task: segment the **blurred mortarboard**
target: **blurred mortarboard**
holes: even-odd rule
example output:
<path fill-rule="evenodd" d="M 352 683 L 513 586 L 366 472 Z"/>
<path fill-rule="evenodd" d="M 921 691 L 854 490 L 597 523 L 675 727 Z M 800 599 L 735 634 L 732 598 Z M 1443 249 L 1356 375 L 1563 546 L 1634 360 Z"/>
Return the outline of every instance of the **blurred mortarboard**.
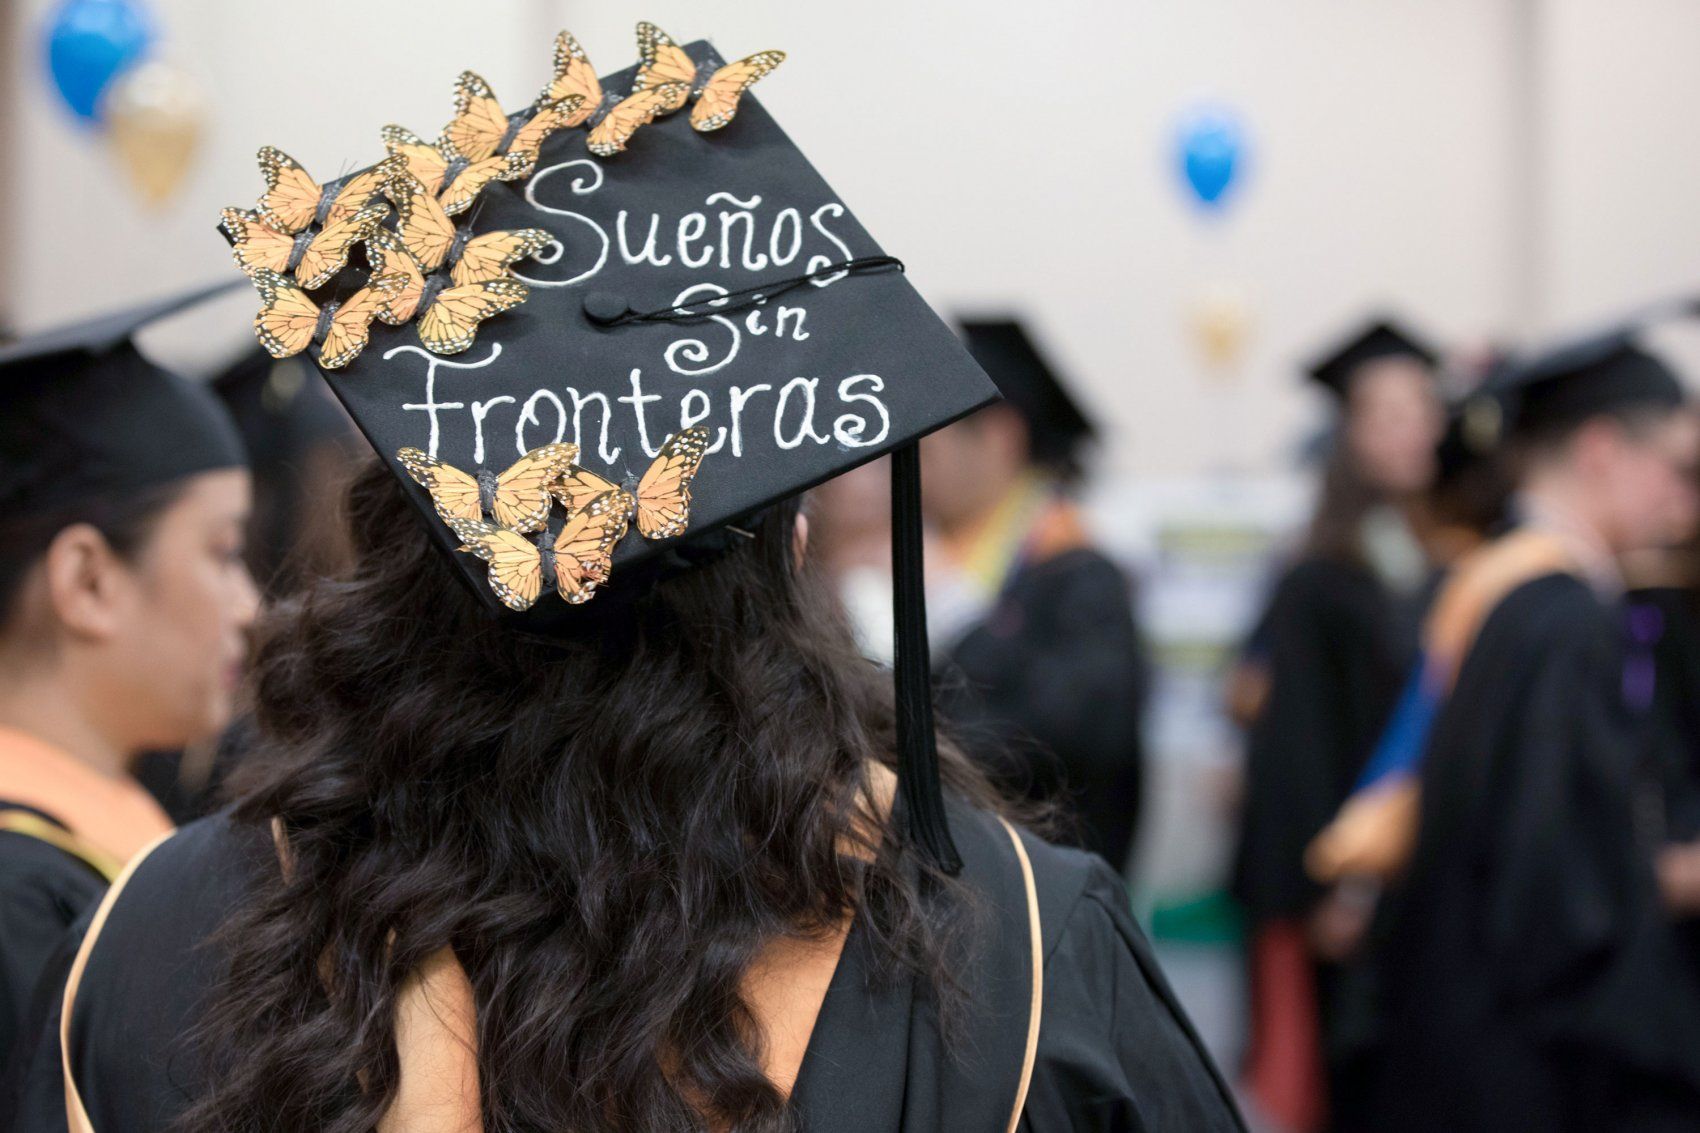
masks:
<path fill-rule="evenodd" d="M 729 127 L 699 134 L 684 111 L 638 128 L 625 152 L 602 158 L 588 152 L 585 131 L 570 128 L 547 137 L 529 177 L 488 186 L 458 223 L 475 232 L 543 228 L 557 241 L 512 271 L 531 288 L 526 302 L 484 323 L 470 349 L 447 358 L 425 350 L 411 327 L 373 326 L 370 344 L 347 368 L 325 371 L 331 388 L 407 489 L 427 530 L 482 604 L 520 628 L 544 633 L 571 624 L 580 611 L 548 591 L 524 612 L 508 611 L 490 586 L 487 564 L 468 553 L 397 456 L 410 447 L 489 482 L 527 452 L 553 442 L 576 443 L 580 467 L 632 489 L 671 436 L 696 425 L 707 429 L 708 450 L 691 485 L 688 528 L 679 538 L 643 539 L 636 523 L 617 544 L 599 596 L 642 587 L 653 571 L 687 565 L 695 548 L 728 541 L 728 529 L 774 504 L 883 454 L 893 453 L 894 575 L 897 591 L 900 777 L 917 840 L 948 866 L 954 863 L 937 782 L 921 584 L 917 439 L 995 399 L 996 390 L 966 350 L 763 107 L 746 93 Z M 706 41 L 685 46 L 701 82 L 723 63 Z M 604 112 L 632 88 L 635 67 L 604 78 Z M 537 545 L 550 548 L 568 517 L 553 511 Z"/>
<path fill-rule="evenodd" d="M 1033 460 L 1042 464 L 1072 464 L 1080 446 L 1095 435 L 1094 425 L 1041 353 L 1021 322 L 1013 318 L 962 319 L 959 325 L 968 350 L 1028 425 Z"/>
<path fill-rule="evenodd" d="M 1598 415 L 1642 408 L 1676 408 L 1686 400 L 1680 379 L 1668 365 L 1637 343 L 1637 326 L 1627 326 L 1564 343 L 1506 368 L 1483 387 L 1505 407 L 1509 435 L 1521 437 L 1562 433 Z"/>
<path fill-rule="evenodd" d="M 1334 347 L 1307 367 L 1306 374 L 1343 400 L 1347 394 L 1351 379 L 1365 364 L 1388 358 L 1409 358 L 1431 368 L 1438 362 L 1438 353 L 1404 328 L 1389 320 L 1381 319 L 1370 323 Z"/>
<path fill-rule="evenodd" d="M 206 471 L 243 465 L 246 459 L 237 433 L 217 399 L 201 386 L 152 363 L 136 349 L 131 336 L 140 329 L 232 288 L 223 283 L 41 333 L 0 348 L 0 517 L 40 514 L 93 495 L 144 488 Z"/>

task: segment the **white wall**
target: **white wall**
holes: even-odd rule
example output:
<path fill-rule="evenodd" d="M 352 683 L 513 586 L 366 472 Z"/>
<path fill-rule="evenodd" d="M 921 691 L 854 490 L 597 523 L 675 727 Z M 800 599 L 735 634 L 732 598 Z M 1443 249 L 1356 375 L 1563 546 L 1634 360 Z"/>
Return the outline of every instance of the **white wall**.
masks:
<path fill-rule="evenodd" d="M 1458 339 L 1605 310 L 1683 282 L 1699 225 L 1700 155 L 1684 124 L 1700 90 L 1700 9 L 1688 0 L 1184 0 L 931 3 L 867 0 L 851 5 L 749 0 L 487 0 L 481 5 L 413 0 L 405 7 L 329 0 L 152 0 L 168 35 L 162 53 L 196 71 L 216 97 L 210 137 L 194 182 L 173 209 L 155 218 L 128 203 L 115 169 L 48 96 L 37 52 L 46 0 L 25 0 L 7 77 L 14 93 L 11 197 L 0 217 L 4 315 L 26 328 L 232 271 L 215 226 L 218 207 L 258 195 L 253 149 L 273 142 L 324 176 L 374 159 L 379 125 L 393 119 L 427 132 L 447 118 L 453 74 L 471 66 L 518 106 L 545 80 L 552 31 L 570 25 L 605 72 L 632 61 L 634 19 L 653 18 L 682 40 L 710 35 L 727 54 L 781 46 L 791 58 L 758 92 L 866 224 L 941 308 L 1026 306 L 1118 441 L 1108 453 L 1114 472 L 1173 472 L 1267 465 L 1315 420 L 1319 404 L 1294 376 L 1295 363 L 1369 304 L 1396 307 L 1436 334 Z M 1244 191 L 1219 221 L 1198 216 L 1179 189 L 1169 148 L 1175 115 L 1201 95 L 1224 99 L 1242 109 L 1255 148 Z M 1245 297 L 1254 323 L 1240 373 L 1226 382 L 1204 372 L 1187 318 L 1201 294 L 1224 286 Z M 167 355 L 204 364 L 241 341 L 251 304 L 244 296 L 158 336 Z M 279 10 L 291 15 L 288 28 L 265 24 Z"/>

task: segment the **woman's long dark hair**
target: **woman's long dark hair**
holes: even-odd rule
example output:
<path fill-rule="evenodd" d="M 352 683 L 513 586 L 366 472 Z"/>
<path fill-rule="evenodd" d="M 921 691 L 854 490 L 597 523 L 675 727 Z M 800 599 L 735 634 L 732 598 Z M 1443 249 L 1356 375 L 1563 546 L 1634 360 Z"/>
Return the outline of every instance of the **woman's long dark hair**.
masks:
<path fill-rule="evenodd" d="M 229 1133 L 274 1130 L 366 1133 L 392 1099 L 399 1080 L 393 1021 L 396 990 L 429 954 L 451 944 L 475 988 L 485 1130 L 785 1130 L 790 1124 L 783 1098 L 762 1074 L 758 1033 L 739 984 L 758 949 L 779 934 L 824 932 L 854 914 L 890 978 L 945 978 L 962 903 L 921 899 L 924 887 L 950 884 L 916 864 L 886 822 L 865 820 L 869 762 L 893 751 L 890 677 L 859 657 L 831 592 L 793 557 L 794 505 L 776 507 L 723 557 L 660 582 L 621 593 L 618 572 L 571 637 L 528 639 L 490 620 L 428 541 L 394 477 L 377 465 L 357 478 L 348 497 L 356 560 L 347 578 L 314 586 L 273 615 L 258 652 L 256 716 L 263 741 L 237 778 L 237 819 L 260 827 L 280 815 L 287 829 L 292 875 L 263 881 L 225 927 L 232 960 L 195 1035 L 208 1082 L 182 1127 Z M 946 750 L 952 784 L 985 801 L 979 779 Z"/>

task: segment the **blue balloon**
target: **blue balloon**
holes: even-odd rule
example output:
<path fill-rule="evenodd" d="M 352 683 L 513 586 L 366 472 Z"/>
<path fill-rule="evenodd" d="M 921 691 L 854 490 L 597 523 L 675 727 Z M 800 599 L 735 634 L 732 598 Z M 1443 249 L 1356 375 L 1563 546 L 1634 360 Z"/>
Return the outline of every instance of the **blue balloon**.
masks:
<path fill-rule="evenodd" d="M 1234 183 L 1244 150 L 1243 134 L 1238 119 L 1232 112 L 1222 108 L 1207 108 L 1193 111 L 1182 121 L 1178 134 L 1178 156 L 1183 177 L 1199 202 L 1207 208 L 1220 208 L 1227 192 Z"/>
<path fill-rule="evenodd" d="M 145 9 L 133 0 L 64 0 L 56 11 L 47 31 L 46 48 L 49 71 L 60 94 L 76 116 L 92 122 L 100 118 L 100 98 L 112 79 L 142 56 L 153 39 L 153 30 Z"/>

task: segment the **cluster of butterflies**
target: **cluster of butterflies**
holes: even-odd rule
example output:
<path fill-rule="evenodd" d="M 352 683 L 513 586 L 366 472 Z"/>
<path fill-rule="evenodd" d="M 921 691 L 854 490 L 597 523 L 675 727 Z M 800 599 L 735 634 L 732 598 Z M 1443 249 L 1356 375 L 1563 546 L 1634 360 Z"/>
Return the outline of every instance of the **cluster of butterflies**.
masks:
<path fill-rule="evenodd" d="M 257 154 L 266 189 L 255 209 L 223 209 L 222 220 L 238 264 L 254 282 L 263 302 L 254 324 L 257 339 L 273 357 L 289 357 L 319 343 L 319 363 L 328 370 L 346 366 L 366 347 L 373 319 L 399 327 L 416 318 L 420 343 L 440 355 L 469 349 L 482 322 L 525 301 L 529 291 L 508 269 L 553 241 L 541 228 L 474 234 L 454 222 L 492 182 L 521 180 L 534 172 L 542 143 L 556 131 L 588 124 L 604 107 L 607 95 L 577 39 L 563 30 L 555 40 L 553 77 L 527 113 L 510 118 L 483 78 L 467 70 L 456 80 L 454 117 L 434 142 L 392 123 L 381 131 L 387 158 L 330 190 L 285 153 L 268 145 Z M 678 44 L 653 24 L 636 25 L 641 62 L 628 96 L 611 104 L 589 130 L 587 148 L 603 158 L 621 152 L 640 127 L 684 107 L 696 93 L 690 121 L 698 132 L 718 130 L 733 120 L 742 93 L 784 61 L 784 52 L 763 51 L 715 70 L 698 89 L 696 65 Z M 362 243 L 371 270 L 362 287 L 344 299 L 323 304 L 307 294 L 334 282 Z"/>
<path fill-rule="evenodd" d="M 468 473 L 414 448 L 402 448 L 396 456 L 411 477 L 430 493 L 437 514 L 462 542 L 461 551 L 473 554 L 488 563 L 488 583 L 499 600 L 515 612 L 531 608 L 549 584 L 568 604 L 586 603 L 609 578 L 613 550 L 634 521 L 641 535 L 654 541 L 681 535 L 689 524 L 691 485 L 708 447 L 709 430 L 699 425 L 668 436 L 653 462 L 630 489 L 577 465 L 578 446 L 568 443 L 549 444 L 528 452 L 505 471 Z M 558 528 L 549 533 L 556 501 L 566 510 Z"/>

